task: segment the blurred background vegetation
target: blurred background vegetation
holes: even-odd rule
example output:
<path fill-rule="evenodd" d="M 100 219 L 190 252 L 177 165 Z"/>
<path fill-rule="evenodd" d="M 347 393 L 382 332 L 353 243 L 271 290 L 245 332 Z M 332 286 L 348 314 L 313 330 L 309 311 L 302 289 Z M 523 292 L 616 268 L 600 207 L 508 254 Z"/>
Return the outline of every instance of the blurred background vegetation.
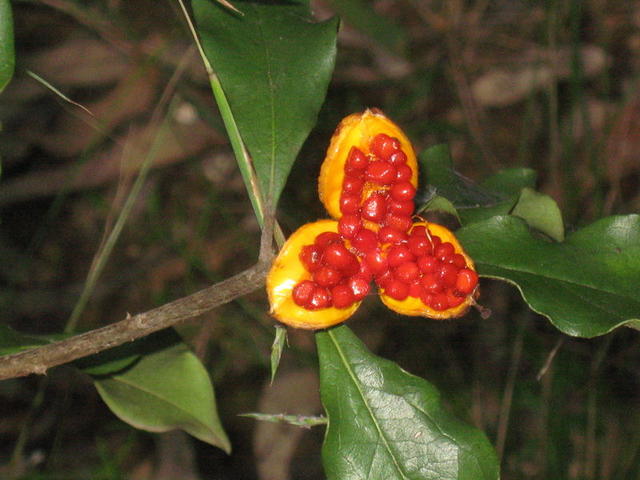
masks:
<path fill-rule="evenodd" d="M 64 331 L 97 253 L 117 217 L 145 159 L 152 158 L 152 168 L 127 223 L 79 321 L 78 331 L 95 328 L 193 292 L 256 262 L 260 234 L 199 59 L 176 2 L 144 0 L 41 0 L 13 2 L 17 53 L 16 77 L 0 98 L 0 320 L 22 332 L 49 334 Z M 319 0 L 310 2 L 318 19 L 342 15 L 337 65 L 319 121 L 297 161 L 280 203 L 279 216 L 285 232 L 325 215 L 317 198 L 315 180 L 330 137 L 340 118 L 368 107 L 378 107 L 403 127 L 419 151 L 435 143 L 449 143 L 457 170 L 476 182 L 503 167 L 526 166 L 539 172 L 539 188 L 559 202 L 569 231 L 607 214 L 640 212 L 640 3 L 611 0 L 374 0 Z M 640 373 L 638 332 L 623 329 L 593 340 L 567 338 L 527 308 L 513 287 L 484 279 L 481 303 L 494 313 L 486 320 L 474 311 L 459 321 L 439 322 L 397 317 L 372 297 L 349 323 L 372 350 L 437 385 L 455 415 L 485 430 L 502 459 L 502 479 L 640 479 Z M 89 378 L 68 367 L 55 368 L 45 377 L 0 382 L 0 478 L 77 479 L 323 479 L 320 456 L 323 427 L 307 430 L 261 423 L 237 415 L 246 412 L 320 414 L 313 335 L 293 330 L 276 382 L 269 387 L 269 355 L 274 329 L 261 291 L 178 328 L 212 373 L 222 418 L 235 449 L 231 456 L 179 433 L 154 435 L 132 429 L 113 416 L 98 397 Z M 88 110 L 92 116 L 28 74 L 29 70 Z"/>

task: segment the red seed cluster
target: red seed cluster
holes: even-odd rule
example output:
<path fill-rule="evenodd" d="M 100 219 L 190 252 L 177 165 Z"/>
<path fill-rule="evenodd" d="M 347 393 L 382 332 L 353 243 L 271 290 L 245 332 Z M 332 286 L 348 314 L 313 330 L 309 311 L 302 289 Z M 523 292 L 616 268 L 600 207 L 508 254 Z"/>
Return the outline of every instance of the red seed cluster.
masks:
<path fill-rule="evenodd" d="M 363 299 L 368 294 L 372 278 L 388 297 L 401 301 L 409 297 L 419 298 L 428 307 L 440 311 L 459 306 L 474 290 L 478 281 L 477 273 L 467 266 L 464 256 L 455 252 L 454 246 L 433 235 L 423 226 L 413 227 L 412 219 L 416 190 L 411 182 L 412 172 L 399 140 L 384 134 L 378 134 L 372 140 L 368 155 L 355 146 L 351 148 L 344 166 L 345 175 L 340 198 L 341 217 L 338 223 L 338 233 L 324 232 L 316 237 L 314 243 L 301 248 L 300 259 L 312 278 L 299 282 L 293 289 L 293 301 L 310 311 L 329 307 L 346 308 Z M 367 221 L 378 225 L 377 233 L 367 227 Z"/>

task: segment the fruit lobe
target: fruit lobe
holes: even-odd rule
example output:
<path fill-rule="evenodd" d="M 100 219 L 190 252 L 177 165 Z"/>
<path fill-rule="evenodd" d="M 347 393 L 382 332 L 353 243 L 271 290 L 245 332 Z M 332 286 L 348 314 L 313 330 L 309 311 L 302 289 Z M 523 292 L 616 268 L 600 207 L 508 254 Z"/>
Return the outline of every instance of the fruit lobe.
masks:
<path fill-rule="evenodd" d="M 464 314 L 473 303 L 478 293 L 477 282 L 473 261 L 464 251 L 453 233 L 443 226 L 433 223 L 419 222 L 414 224 L 410 232 L 418 228 L 427 228 L 429 235 L 439 238 L 443 244 L 448 244 L 452 246 L 455 254 L 461 255 L 467 263 L 460 281 L 464 287 L 470 285 L 474 288 L 465 289 L 464 296 L 453 298 L 447 298 L 447 294 L 439 291 L 433 293 L 424 287 L 430 285 L 435 278 L 433 273 L 423 273 L 423 291 L 427 295 L 433 295 L 433 304 L 441 307 L 437 309 L 427 306 L 420 297 L 406 296 L 397 294 L 397 285 L 393 286 L 391 290 L 383 287 L 380 292 L 380 298 L 387 307 L 398 313 L 409 316 L 421 316 L 438 320 L 458 317 Z M 410 274 L 405 266 L 400 275 L 416 275 L 412 270 Z M 420 260 L 417 264 L 423 272 L 427 268 Z M 434 283 L 447 283 L 447 281 L 440 280 Z M 443 275 L 447 276 L 447 269 L 444 269 Z M 445 305 L 458 304 L 447 308 Z"/>
<path fill-rule="evenodd" d="M 368 109 L 364 112 L 350 115 L 341 121 L 332 138 L 324 161 L 322 165 L 319 180 L 319 197 L 331 217 L 338 219 L 343 215 L 340 207 L 344 179 L 348 172 L 358 172 L 358 168 L 362 166 L 362 160 L 358 154 L 357 158 L 360 162 L 354 161 L 354 153 L 358 150 L 367 157 L 376 155 L 370 150 L 377 147 L 371 141 L 379 134 L 384 134 L 398 142 L 402 152 L 406 157 L 406 164 L 402 164 L 402 168 L 393 166 L 386 168 L 381 163 L 368 163 L 364 178 L 378 178 L 382 184 L 391 183 L 391 176 L 410 170 L 411 174 L 403 173 L 403 177 L 415 188 L 417 187 L 418 173 L 416 155 L 409 140 L 399 127 L 390 120 L 378 109 Z M 366 199 L 374 188 L 366 181 L 361 192 L 362 198 Z M 347 179 L 347 190 L 353 190 L 351 185 L 357 181 Z M 377 153 L 385 154 L 387 147 L 383 146 Z M 348 167 L 353 163 L 356 168 L 352 170 Z M 352 151 L 353 146 L 358 149 Z"/>
<path fill-rule="evenodd" d="M 267 291 L 271 307 L 270 312 L 278 321 L 297 328 L 314 329 L 326 328 L 343 322 L 355 312 L 360 304 L 361 300 L 356 301 L 349 306 L 342 308 L 329 307 L 316 310 L 310 310 L 296 304 L 293 298 L 293 291 L 296 286 L 306 280 L 312 280 L 312 275 L 303 264 L 300 258 L 301 252 L 305 246 L 312 245 L 317 236 L 326 232 L 338 233 L 338 222 L 333 220 L 321 220 L 302 226 L 288 238 L 275 260 L 267 277 Z M 347 303 L 343 292 L 339 297 L 338 304 Z M 325 296 L 318 294 L 317 301 L 323 302 Z M 320 238 L 331 238 L 327 234 Z"/>

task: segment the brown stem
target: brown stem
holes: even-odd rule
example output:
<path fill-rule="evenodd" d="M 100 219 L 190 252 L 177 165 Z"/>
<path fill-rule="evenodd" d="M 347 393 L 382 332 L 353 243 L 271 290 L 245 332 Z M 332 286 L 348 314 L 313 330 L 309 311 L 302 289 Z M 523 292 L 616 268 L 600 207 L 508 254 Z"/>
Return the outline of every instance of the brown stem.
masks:
<path fill-rule="evenodd" d="M 0 380 L 24 376 L 31 374 L 45 374 L 49 368 L 91 355 L 142 337 L 171 326 L 187 319 L 195 317 L 260 288 L 264 283 L 269 264 L 260 260 L 256 265 L 236 275 L 193 294 L 176 300 L 151 310 L 133 316 L 129 315 L 123 320 L 107 326 L 77 335 L 64 340 L 0 358 Z"/>

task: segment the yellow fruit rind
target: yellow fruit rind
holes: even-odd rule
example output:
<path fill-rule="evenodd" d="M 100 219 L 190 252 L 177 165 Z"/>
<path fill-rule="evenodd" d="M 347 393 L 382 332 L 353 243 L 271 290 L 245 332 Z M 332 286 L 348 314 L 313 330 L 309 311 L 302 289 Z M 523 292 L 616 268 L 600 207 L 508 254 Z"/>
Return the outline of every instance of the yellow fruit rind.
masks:
<path fill-rule="evenodd" d="M 305 268 L 298 256 L 303 246 L 313 244 L 317 235 L 324 232 L 338 232 L 338 222 L 333 220 L 321 220 L 316 222 L 305 224 L 297 230 L 290 236 L 277 256 L 267 277 L 267 291 L 271 307 L 270 314 L 280 322 L 293 327 L 313 330 L 327 328 L 345 321 L 357 310 L 361 302 L 356 302 L 352 306 L 342 309 L 332 307 L 318 310 L 308 310 L 296 304 L 292 298 L 293 288 L 302 280 L 311 279 L 311 275 Z"/>
<path fill-rule="evenodd" d="M 366 112 L 349 115 L 340 122 L 332 138 L 324 161 L 321 168 L 318 190 L 320 199 L 331 216 L 338 219 L 342 216 L 340 209 L 340 198 L 345 174 L 344 169 L 346 161 L 352 146 L 358 147 L 366 155 L 370 155 L 369 146 L 372 140 L 377 134 L 384 133 L 399 140 L 403 151 L 407 156 L 407 164 L 412 170 L 411 184 L 417 188 L 418 176 L 418 168 L 416 155 L 410 141 L 398 126 L 391 121 L 379 109 L 367 109 Z M 367 197 L 372 188 L 365 185 L 363 193 L 363 200 Z"/>
<path fill-rule="evenodd" d="M 457 306 L 446 310 L 434 310 L 423 303 L 419 298 L 409 297 L 404 300 L 400 301 L 385 295 L 384 289 L 380 289 L 379 295 L 384 304 L 392 310 L 400 314 L 410 316 L 420 316 L 438 320 L 460 317 L 467 311 L 477 297 L 479 292 L 478 287 L 476 287 L 473 293 L 467 296 L 464 302 Z M 438 236 L 444 242 L 449 242 L 454 246 L 455 252 L 461 254 L 465 258 L 468 268 L 475 270 L 474 264 L 472 260 L 463 250 L 455 235 L 445 227 L 438 224 L 425 222 L 416 222 L 412 227 L 412 229 L 418 226 L 425 226 L 431 235 Z"/>

